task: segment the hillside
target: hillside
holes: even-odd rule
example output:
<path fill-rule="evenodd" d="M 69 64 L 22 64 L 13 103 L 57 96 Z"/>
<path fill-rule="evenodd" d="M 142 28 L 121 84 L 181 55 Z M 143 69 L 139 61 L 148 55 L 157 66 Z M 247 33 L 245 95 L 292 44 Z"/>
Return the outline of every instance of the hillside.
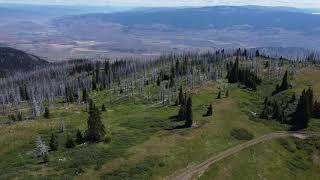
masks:
<path fill-rule="evenodd" d="M 311 62 L 305 61 L 299 62 L 283 59 L 276 59 L 260 56 L 248 55 L 245 49 L 234 52 L 217 51 L 212 53 L 196 54 L 169 55 L 153 60 L 125 60 L 110 62 L 79 61 L 75 63 L 61 64 L 28 74 L 24 77 L 14 78 L 7 83 L 3 81 L 0 87 L 0 102 L 1 106 L 0 125 L 0 157 L 0 179 L 23 178 L 52 178 L 59 177 L 69 179 L 165 179 L 184 169 L 205 161 L 228 150 L 269 134 L 280 131 L 284 133 L 296 126 L 294 113 L 301 99 L 300 95 L 303 89 L 307 89 L 312 85 L 315 102 L 320 92 L 320 72 L 319 61 Z M 318 161 L 310 161 L 312 157 L 318 156 L 320 142 L 311 137 L 306 139 L 295 139 L 284 136 L 284 140 L 275 139 L 257 144 L 230 155 L 210 167 L 201 178 L 208 179 L 223 177 L 231 171 L 230 179 L 257 179 L 261 174 L 268 179 L 281 178 L 292 179 L 312 179 L 320 175 Z M 307 134 L 320 133 L 319 117 L 309 118 L 308 127 L 300 130 Z M 283 79 L 289 80 L 290 88 L 272 94 Z M 267 113 L 267 118 L 261 116 L 265 108 L 271 106 L 278 108 Z M 97 129 L 92 137 L 90 124 L 98 121 Z M 274 175 L 273 162 L 277 162 L 278 172 Z M 239 72 L 239 78 L 235 81 L 233 72 Z M 233 160 L 234 156 L 240 159 Z"/>
<path fill-rule="evenodd" d="M 0 70 L 1 72 L 10 73 L 8 74 L 13 73 L 19 71 L 29 71 L 34 69 L 37 67 L 45 65 L 49 63 L 45 61 L 38 57 L 24 52 L 19 50 L 7 47 L 0 47 Z"/>

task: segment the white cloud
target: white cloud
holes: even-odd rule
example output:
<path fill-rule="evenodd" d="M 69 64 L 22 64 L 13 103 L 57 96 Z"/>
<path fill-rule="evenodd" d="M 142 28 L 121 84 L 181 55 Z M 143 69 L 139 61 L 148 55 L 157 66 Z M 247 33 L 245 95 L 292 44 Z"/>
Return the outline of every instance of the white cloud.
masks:
<path fill-rule="evenodd" d="M 48 4 L 53 4 L 74 5 L 78 4 L 85 5 L 106 5 L 127 6 L 202 6 L 225 5 L 253 5 L 276 6 L 286 6 L 304 8 L 320 8 L 320 0 L 9 0 L 0 0 L 0 3 L 15 3 Z"/>

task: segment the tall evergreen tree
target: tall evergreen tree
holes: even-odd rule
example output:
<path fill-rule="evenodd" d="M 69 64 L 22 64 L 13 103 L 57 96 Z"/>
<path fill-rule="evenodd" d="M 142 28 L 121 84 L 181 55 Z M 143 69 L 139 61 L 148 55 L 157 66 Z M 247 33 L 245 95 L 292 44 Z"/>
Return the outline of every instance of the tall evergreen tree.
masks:
<path fill-rule="evenodd" d="M 106 111 L 106 108 L 104 103 L 101 108 L 102 113 L 103 112 Z"/>
<path fill-rule="evenodd" d="M 289 88 L 288 75 L 288 71 L 286 71 L 283 77 L 282 82 L 280 87 L 281 91 L 284 91 L 288 89 Z"/>
<path fill-rule="evenodd" d="M 313 117 L 316 118 L 320 119 L 320 103 L 316 101 L 314 104 L 313 111 Z"/>
<path fill-rule="evenodd" d="M 185 96 L 184 95 L 182 86 L 180 86 L 179 91 L 178 101 L 177 105 L 180 105 L 185 103 Z"/>
<path fill-rule="evenodd" d="M 105 131 L 105 127 L 101 120 L 101 115 L 99 109 L 93 104 L 92 100 L 90 100 L 89 109 L 89 115 L 87 123 L 88 127 L 87 132 L 87 140 L 91 142 L 97 142 L 102 140 L 106 133 Z"/>
<path fill-rule="evenodd" d="M 206 114 L 206 116 L 212 116 L 213 114 L 213 108 L 211 103 L 208 107 Z"/>
<path fill-rule="evenodd" d="M 49 119 L 50 117 L 50 112 L 48 107 L 45 107 L 44 118 Z"/>
<path fill-rule="evenodd" d="M 192 104 L 192 100 L 190 96 L 187 101 L 186 108 L 186 113 L 185 122 L 185 126 L 190 128 L 191 126 L 192 128 L 193 123 L 193 119 Z"/>
<path fill-rule="evenodd" d="M 180 121 L 184 121 L 186 117 L 186 103 L 184 99 L 180 105 L 180 108 L 178 114 L 178 120 Z"/>
<path fill-rule="evenodd" d="M 277 120 L 279 120 L 281 115 L 281 108 L 277 101 L 274 102 L 273 111 L 273 118 Z"/>
<path fill-rule="evenodd" d="M 82 100 L 83 102 L 87 102 L 88 96 L 87 90 L 84 88 L 82 91 Z"/>
<path fill-rule="evenodd" d="M 307 91 L 305 90 L 304 89 L 299 99 L 298 106 L 297 104 L 296 110 L 294 114 L 292 125 L 293 125 L 293 129 L 298 130 L 303 129 L 307 127 L 310 119 L 312 115 L 313 103 L 313 91 L 310 87 Z"/>
<path fill-rule="evenodd" d="M 216 99 L 221 99 L 221 91 L 219 91 Z"/>

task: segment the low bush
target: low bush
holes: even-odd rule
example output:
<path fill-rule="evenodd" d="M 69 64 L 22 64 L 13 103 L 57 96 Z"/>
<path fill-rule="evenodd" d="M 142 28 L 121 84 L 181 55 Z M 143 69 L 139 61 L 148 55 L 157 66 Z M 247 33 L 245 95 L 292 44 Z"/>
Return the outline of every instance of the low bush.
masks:
<path fill-rule="evenodd" d="M 245 129 L 243 128 L 233 128 L 230 133 L 231 135 L 232 136 L 237 139 L 240 140 L 250 140 L 254 138 L 254 135 Z"/>

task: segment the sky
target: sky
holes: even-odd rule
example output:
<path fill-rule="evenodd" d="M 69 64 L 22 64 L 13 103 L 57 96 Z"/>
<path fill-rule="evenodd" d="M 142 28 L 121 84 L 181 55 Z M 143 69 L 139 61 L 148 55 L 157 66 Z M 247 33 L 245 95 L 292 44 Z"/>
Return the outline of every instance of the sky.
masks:
<path fill-rule="evenodd" d="M 164 7 L 181 6 L 203 6 L 226 5 L 251 5 L 274 6 L 284 6 L 302 8 L 313 8 L 320 9 L 320 0 L 0 0 L 0 3 L 12 3 L 35 4 L 43 4 L 66 5 L 89 5 L 93 6 L 97 5 L 116 6 L 134 6 L 155 7 L 160 6 Z"/>

